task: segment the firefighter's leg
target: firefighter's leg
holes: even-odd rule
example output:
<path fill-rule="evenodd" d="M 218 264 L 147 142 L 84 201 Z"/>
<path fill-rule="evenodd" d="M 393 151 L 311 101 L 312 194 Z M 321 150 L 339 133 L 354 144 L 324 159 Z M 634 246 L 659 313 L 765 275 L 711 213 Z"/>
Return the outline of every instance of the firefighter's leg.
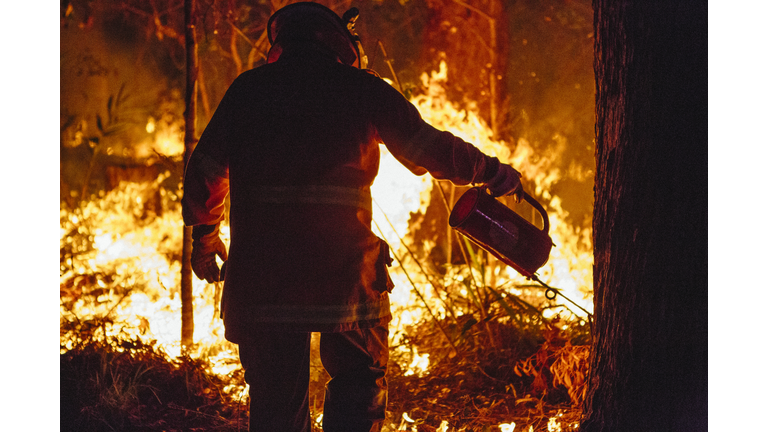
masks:
<path fill-rule="evenodd" d="M 289 332 L 256 332 L 248 342 L 239 345 L 240 358 L 245 371 L 245 378 L 250 387 L 250 432 L 311 432 L 308 399 L 310 351 L 310 341 L 311 333 Z"/>
<path fill-rule="evenodd" d="M 385 415 L 387 400 L 386 368 L 389 355 L 388 348 L 388 329 L 386 325 L 363 330 L 337 333 L 322 333 L 320 343 L 321 360 L 332 379 L 327 383 L 323 413 L 323 431 L 328 432 L 373 432 L 380 431 Z"/>

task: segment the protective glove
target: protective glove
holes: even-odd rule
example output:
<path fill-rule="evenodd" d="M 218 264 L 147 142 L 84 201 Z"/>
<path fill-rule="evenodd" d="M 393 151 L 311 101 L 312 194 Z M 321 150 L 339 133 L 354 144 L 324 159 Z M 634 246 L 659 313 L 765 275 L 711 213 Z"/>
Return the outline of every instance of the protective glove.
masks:
<path fill-rule="evenodd" d="M 227 261 L 227 252 L 226 247 L 219 236 L 218 224 L 216 225 L 198 225 L 193 227 L 192 239 L 193 237 L 191 263 L 193 271 L 197 277 L 210 283 L 217 282 L 220 280 L 220 271 L 216 259 L 217 254 L 222 260 Z"/>
<path fill-rule="evenodd" d="M 521 174 L 509 165 L 501 163 L 496 173 L 485 185 L 494 197 L 504 196 L 514 194 L 515 201 L 520 202 L 523 197 L 524 190 L 520 181 Z"/>

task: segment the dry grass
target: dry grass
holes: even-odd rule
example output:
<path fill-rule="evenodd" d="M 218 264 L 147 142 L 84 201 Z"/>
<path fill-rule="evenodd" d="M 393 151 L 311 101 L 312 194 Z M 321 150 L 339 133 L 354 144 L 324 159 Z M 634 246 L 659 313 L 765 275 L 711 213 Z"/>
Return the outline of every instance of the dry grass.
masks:
<path fill-rule="evenodd" d="M 230 431 L 247 430 L 247 410 L 245 405 L 232 400 L 222 392 L 227 383 L 220 377 L 207 373 L 203 360 L 189 358 L 171 359 L 151 344 L 136 340 L 101 340 L 87 337 L 74 348 L 60 355 L 61 415 L 61 431 Z M 89 323 L 89 329 L 104 323 Z M 80 331 L 88 331 L 81 325 Z"/>
<path fill-rule="evenodd" d="M 574 335 L 551 329 L 538 333 L 522 332 L 511 326 L 493 322 L 493 331 L 504 344 L 495 348 L 483 340 L 485 331 L 474 332 L 457 345 L 458 353 L 453 354 L 434 325 L 426 322 L 413 329 L 414 336 L 409 342 L 422 353 L 429 353 L 432 360 L 427 374 L 405 376 L 393 346 L 393 358 L 388 375 L 390 387 L 389 414 L 384 431 L 497 431 L 500 424 L 516 423 L 515 431 L 572 431 L 579 418 L 587 356 L 587 346 L 571 344 Z M 187 358 L 172 359 L 150 344 L 137 340 L 105 340 L 83 337 L 74 348 L 61 354 L 61 431 L 247 431 L 247 400 L 237 401 L 223 392 L 228 380 L 209 373 L 203 360 Z M 77 324 L 81 336 L 107 323 L 90 322 Z M 315 410 L 322 409 L 322 382 L 314 384 L 320 396 L 314 400 Z M 553 417 L 561 429 L 549 423 Z M 243 380 L 239 375 L 232 380 Z"/>
<path fill-rule="evenodd" d="M 410 430 L 415 425 L 419 431 L 498 431 L 498 425 L 513 422 L 517 425 L 514 431 L 573 431 L 581 414 L 580 407 L 583 396 L 583 378 L 586 374 L 588 351 L 585 345 L 574 345 L 570 342 L 579 338 L 558 329 L 544 326 L 541 332 L 521 331 L 512 326 L 494 322 L 491 329 L 497 338 L 496 348 L 485 339 L 485 331 L 477 331 L 458 345 L 458 353 L 452 356 L 449 349 L 436 342 L 440 340 L 437 331 L 424 324 L 412 334 L 423 334 L 421 338 L 411 340 L 420 353 L 431 353 L 429 374 L 405 376 L 395 363 L 389 372 L 391 418 L 388 423 L 389 430 Z M 556 419 L 560 429 L 549 425 L 551 417 Z M 415 422 L 402 421 L 403 412 Z M 578 329 L 580 337 L 586 329 Z"/>
<path fill-rule="evenodd" d="M 550 305 L 534 303 L 527 297 L 519 297 L 498 284 L 469 277 L 468 265 L 455 266 L 442 273 L 433 273 L 425 258 L 411 254 L 414 261 L 425 261 L 410 276 L 436 282 L 446 314 L 443 319 L 426 312 L 424 320 L 404 329 L 404 336 L 393 346 L 388 377 L 390 385 L 389 413 L 385 431 L 495 431 L 500 424 L 516 423 L 515 431 L 558 431 L 551 418 L 561 425 L 559 431 L 570 431 L 578 420 L 586 382 L 589 338 L 589 325 L 545 319 L 542 310 Z M 129 258 L 96 268 L 87 263 L 97 255 L 93 238 L 100 231 L 111 232 L 112 227 L 103 222 L 118 213 L 120 225 L 170 234 L 158 237 L 158 253 L 174 263 L 181 257 L 177 242 L 170 236 L 178 230 L 160 223 L 158 213 L 168 215 L 167 220 L 177 220 L 178 204 L 173 194 L 152 193 L 160 188 L 159 182 L 141 187 L 139 192 L 162 197 L 155 213 L 136 210 L 133 188 L 110 195 L 75 212 L 62 211 L 61 265 L 62 344 L 61 365 L 61 431 L 232 431 L 247 430 L 247 400 L 237 400 L 223 390 L 229 385 L 244 383 L 239 367 L 231 378 L 211 374 L 205 359 L 171 358 L 151 342 L 126 334 L 106 339 L 110 318 L 119 319 L 115 310 L 124 298 L 135 291 L 155 295 L 167 295 L 169 290 L 155 287 L 137 271 L 119 273 L 119 266 L 133 263 Z M 327 378 L 318 360 L 312 362 L 311 406 L 314 414 L 322 411 L 323 384 Z M 405 375 L 410 353 L 429 354 L 429 373 Z M 79 320 L 75 312 L 78 302 L 103 309 L 102 317 Z M 484 261 L 467 246 L 464 257 L 483 275 Z M 408 307 L 428 309 L 428 300 Z M 115 212 L 124 207 L 132 211 Z"/>

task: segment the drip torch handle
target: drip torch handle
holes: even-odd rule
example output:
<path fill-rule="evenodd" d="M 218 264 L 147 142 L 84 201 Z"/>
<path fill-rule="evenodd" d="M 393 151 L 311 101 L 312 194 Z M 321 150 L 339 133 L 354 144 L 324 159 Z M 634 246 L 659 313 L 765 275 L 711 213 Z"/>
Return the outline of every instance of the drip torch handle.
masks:
<path fill-rule="evenodd" d="M 539 212 L 543 220 L 543 225 L 542 231 L 547 234 L 548 234 L 550 226 L 547 212 L 546 211 L 541 204 L 526 192 L 523 192 L 523 199 Z"/>

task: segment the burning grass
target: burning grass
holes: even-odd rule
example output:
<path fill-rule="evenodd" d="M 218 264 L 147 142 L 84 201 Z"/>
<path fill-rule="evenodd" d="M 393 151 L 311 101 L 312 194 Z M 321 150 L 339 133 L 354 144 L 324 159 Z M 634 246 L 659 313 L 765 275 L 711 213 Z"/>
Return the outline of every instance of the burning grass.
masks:
<path fill-rule="evenodd" d="M 576 431 L 587 374 L 589 323 L 585 313 L 544 295 L 542 287 L 535 286 L 466 241 L 449 238 L 446 224 L 437 223 L 438 218 L 448 219 L 441 199 L 447 194 L 426 177 L 415 178 L 384 151 L 380 174 L 373 187 L 375 231 L 391 245 L 397 262 L 391 269 L 396 285 L 391 297 L 394 320 L 391 325 L 390 404 L 384 431 Z M 247 394 L 235 346 L 225 341 L 216 303 L 217 286 L 195 280 L 193 286 L 195 321 L 194 347 L 183 353 L 180 344 L 180 271 L 182 227 L 178 189 L 167 173 L 148 183 L 122 183 L 113 191 L 103 192 L 73 208 L 62 202 L 60 220 L 61 430 L 222 431 L 246 430 Z M 446 71 L 424 78 L 428 91 L 415 102 L 427 121 L 478 144 L 484 151 L 523 169 L 528 188 L 547 204 L 555 245 L 550 260 L 540 271 L 541 277 L 587 309 L 592 309 L 587 295 L 591 284 L 591 231 L 568 225 L 558 197 L 547 193 L 560 174 L 552 163 L 559 155 L 535 155 L 531 147 L 521 139 L 511 152 L 506 144 L 490 140 L 487 128 L 474 113 L 455 110 L 439 87 Z M 319 431 L 325 373 L 316 356 L 312 359 L 310 399 L 314 429 Z M 223 227 L 224 242 L 228 243 L 228 227 Z M 447 196 L 458 198 L 452 188 Z"/>
<path fill-rule="evenodd" d="M 563 431 L 574 430 L 580 414 L 579 407 L 584 389 L 583 382 L 570 378 L 570 383 L 562 380 L 563 376 L 576 377 L 585 375 L 587 366 L 583 345 L 571 345 L 570 340 L 583 341 L 587 336 L 586 327 L 567 334 L 553 325 L 543 323 L 537 328 L 520 329 L 512 325 L 491 321 L 489 326 L 497 339 L 493 345 L 488 339 L 484 328 L 470 331 L 457 346 L 458 353 L 454 353 L 442 340 L 439 330 L 429 323 L 422 323 L 410 331 L 413 336 L 409 341 L 421 353 L 429 353 L 432 360 L 427 373 L 407 375 L 398 366 L 401 362 L 394 362 L 390 375 L 390 408 L 393 413 L 406 413 L 411 421 L 399 422 L 409 430 L 416 425 L 418 431 L 455 430 L 479 431 L 486 430 L 491 426 L 514 423 L 519 426 L 516 430 L 548 430 L 549 418 L 555 418 Z"/>
<path fill-rule="evenodd" d="M 177 351 L 179 327 L 166 322 L 179 319 L 177 285 L 180 254 L 173 246 L 180 235 L 178 198 L 164 188 L 162 175 L 157 181 L 144 184 L 124 184 L 76 210 L 62 210 L 61 266 L 61 376 L 62 430 L 244 430 L 247 416 L 247 398 L 235 348 L 216 335 L 219 323 L 209 317 L 214 287 L 197 287 L 196 324 L 195 349 L 184 355 Z M 488 430 L 514 422 L 519 430 L 554 431 L 550 419 L 555 419 L 564 431 L 577 420 L 586 370 L 587 323 L 546 318 L 543 310 L 552 304 L 532 305 L 543 290 L 532 286 L 498 285 L 493 289 L 485 285 L 479 270 L 457 265 L 442 274 L 419 272 L 399 253 L 403 268 L 395 269 L 395 278 L 408 274 L 417 287 L 399 283 L 399 289 L 411 295 L 420 289 L 424 299 L 395 307 L 390 381 L 390 417 L 384 430 L 433 431 Z M 313 363 L 313 419 L 322 412 L 322 386 L 326 378 L 320 365 Z M 424 286 L 424 278 L 440 285 L 440 296 Z M 151 211 L 136 205 L 142 201 Z"/>
<path fill-rule="evenodd" d="M 406 417 L 391 419 L 392 430 L 444 431 L 497 430 L 492 427 L 505 425 L 509 431 L 515 423 L 518 431 L 576 431 L 584 394 L 588 364 L 589 322 L 577 319 L 545 318 L 544 312 L 549 306 L 534 307 L 520 296 L 508 292 L 501 286 L 498 291 L 482 286 L 474 288 L 468 283 L 460 290 L 450 284 L 441 288 L 451 309 L 442 319 L 426 318 L 401 328 L 393 337 L 401 343 L 392 346 L 393 358 L 390 373 L 390 408 L 393 414 Z M 523 287 L 522 291 L 535 298 L 536 287 Z M 504 296 L 494 297 L 486 294 L 502 291 Z"/>

